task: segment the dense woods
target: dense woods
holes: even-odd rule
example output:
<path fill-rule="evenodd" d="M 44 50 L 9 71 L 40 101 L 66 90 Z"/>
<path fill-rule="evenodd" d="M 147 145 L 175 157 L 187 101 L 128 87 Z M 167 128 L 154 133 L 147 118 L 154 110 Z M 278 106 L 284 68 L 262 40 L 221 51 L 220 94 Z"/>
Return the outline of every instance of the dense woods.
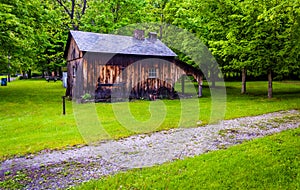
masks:
<path fill-rule="evenodd" d="M 0 5 L 0 73 L 26 73 L 30 76 L 31 70 L 44 72 L 57 70 L 66 64 L 63 55 L 68 32 L 71 29 L 103 33 L 112 33 L 122 27 L 136 23 L 146 23 L 153 22 L 159 24 L 163 23 L 177 26 L 197 36 L 209 49 L 216 59 L 226 79 L 243 79 L 242 93 L 246 93 L 246 79 L 250 77 L 263 80 L 268 80 L 270 88 L 274 79 L 299 79 L 300 73 L 300 0 L 172 0 L 41 0 L 1 0 Z M 178 54 L 180 59 L 192 64 L 194 63 L 182 52 L 174 51 Z M 158 35 L 164 41 L 162 30 L 158 30 Z M 270 89 L 267 96 L 272 97 L 272 89 Z M 185 48 L 193 48 L 193 45 Z"/>

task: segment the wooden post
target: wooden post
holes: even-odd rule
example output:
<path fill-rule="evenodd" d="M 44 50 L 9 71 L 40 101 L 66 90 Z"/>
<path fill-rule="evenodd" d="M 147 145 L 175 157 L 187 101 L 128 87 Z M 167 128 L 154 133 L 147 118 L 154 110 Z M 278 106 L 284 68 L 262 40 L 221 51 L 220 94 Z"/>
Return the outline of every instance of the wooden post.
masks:
<path fill-rule="evenodd" d="M 185 75 L 182 75 L 181 82 L 182 94 L 184 94 L 185 88 Z"/>
<path fill-rule="evenodd" d="M 202 97 L 202 86 L 203 82 L 202 79 L 203 81 L 203 76 L 201 75 L 198 80 L 198 97 Z"/>
<path fill-rule="evenodd" d="M 65 97 L 67 96 L 62 96 L 63 104 L 63 115 L 67 114 L 66 113 L 65 108 Z"/>

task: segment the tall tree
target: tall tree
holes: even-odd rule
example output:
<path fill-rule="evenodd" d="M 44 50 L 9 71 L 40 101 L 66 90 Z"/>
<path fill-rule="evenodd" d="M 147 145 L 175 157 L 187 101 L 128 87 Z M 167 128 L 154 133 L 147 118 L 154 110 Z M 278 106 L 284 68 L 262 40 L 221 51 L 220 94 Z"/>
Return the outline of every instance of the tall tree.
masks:
<path fill-rule="evenodd" d="M 44 74 L 44 71 L 56 71 L 60 69 L 65 63 L 63 58 L 64 46 L 67 36 L 68 31 L 67 28 L 67 24 L 64 19 L 65 17 L 56 4 L 45 1 L 40 4 L 35 6 L 39 7 L 40 11 L 37 10 L 36 17 L 38 21 L 35 26 L 36 34 L 34 37 L 35 45 L 39 45 L 37 46 L 40 47 L 35 49 L 35 54 L 38 55 L 35 60 L 35 68 L 41 70 Z"/>
<path fill-rule="evenodd" d="M 0 27 L 0 34 L 1 50 L 0 48 L 1 57 L 0 59 L 5 66 L 4 67 L 8 73 L 14 72 L 13 71 L 22 67 L 22 59 L 25 59 L 31 56 L 27 48 L 29 43 L 28 41 L 28 37 L 32 36 L 32 28 L 29 23 L 30 21 L 28 15 L 29 14 L 28 9 L 28 3 L 22 1 L 18 1 L 14 0 L 9 1 L 3 0 L 0 4 L 1 9 L 0 10 L 1 17 L 0 18 L 1 22 Z"/>
<path fill-rule="evenodd" d="M 11 72 L 18 72 L 22 71 L 29 74 L 29 78 L 32 69 L 44 70 L 42 65 L 55 65 L 59 66 L 63 63 L 62 58 L 63 58 L 62 54 L 66 37 L 65 29 L 65 28 L 60 10 L 54 4 L 49 1 L 43 1 L 33 0 L 29 2 L 25 1 L 9 0 L 11 1 L 5 1 L 0 3 L 1 8 L 0 12 L 1 16 L 0 31 L 1 29 L 0 36 L 1 47 L 0 51 L 1 55 L 1 62 L 7 64 L 1 64 L 1 68 L 8 70 Z"/>
<path fill-rule="evenodd" d="M 207 23 L 210 18 L 209 14 L 214 14 L 212 13 L 215 9 L 215 4 L 212 5 L 211 2 L 203 0 L 203 1 L 198 0 L 178 1 L 172 0 L 167 3 L 164 11 L 165 17 L 166 22 L 175 25 L 188 31 L 194 34 L 201 40 L 204 45 L 209 45 L 209 40 L 215 37 L 219 39 L 220 38 L 220 34 L 224 35 L 225 34 L 219 24 L 217 27 L 211 27 L 217 25 L 214 23 Z M 211 59 L 210 53 L 206 47 L 199 48 L 199 45 L 193 44 L 196 42 L 192 42 L 185 38 L 185 40 L 181 42 L 186 52 L 194 52 L 194 55 L 200 49 L 204 52 L 198 52 L 198 56 L 202 56 L 196 60 L 202 60 L 201 63 L 196 64 L 192 59 L 181 52 L 176 52 L 179 56 L 180 59 L 196 67 L 199 67 L 199 64 L 206 77 L 206 79 L 212 82 L 212 87 L 215 87 L 215 82 L 218 77 L 219 73 L 218 64 L 207 64 L 210 63 L 214 63 L 215 61 Z M 209 31 L 213 29 L 213 32 Z M 214 20 L 209 20 L 212 22 Z M 215 53 L 216 58 L 218 58 L 216 55 Z M 220 60 L 217 61 L 220 63 Z M 208 25 L 211 24 L 211 26 Z"/>
<path fill-rule="evenodd" d="M 254 61 L 255 71 L 259 74 L 268 74 L 268 97 L 272 99 L 273 93 L 272 83 L 273 79 L 273 74 L 280 76 L 288 75 L 295 66 L 297 67 L 300 58 L 291 50 L 299 49 L 299 38 L 297 39 L 299 28 L 299 24 L 294 20 L 299 18 L 299 12 L 297 12 L 295 8 L 299 8 L 299 0 L 292 1 L 286 0 L 281 1 L 277 0 L 272 0 L 274 1 L 261 2 L 261 6 L 262 8 L 261 13 L 258 17 L 254 29 L 255 32 L 252 39 L 252 46 L 253 54 L 251 57 Z"/>
<path fill-rule="evenodd" d="M 295 67 L 299 67 L 299 56 L 295 53 L 299 47 L 299 24 L 299 0 L 292 1 L 286 0 L 259 1 L 249 0 L 242 1 L 236 0 L 233 1 L 225 0 L 218 1 L 214 0 L 202 0 L 197 6 L 190 10 L 194 14 L 189 14 L 186 20 L 191 19 L 195 20 L 195 25 L 187 25 L 200 36 L 202 36 L 212 52 L 225 72 L 238 69 L 244 71 L 243 78 L 242 92 L 245 93 L 246 89 L 245 82 L 245 78 L 246 70 L 250 71 L 252 75 L 260 76 L 268 73 L 269 88 L 268 89 L 268 97 L 272 98 L 272 74 L 275 74 L 277 77 L 289 74 Z"/>

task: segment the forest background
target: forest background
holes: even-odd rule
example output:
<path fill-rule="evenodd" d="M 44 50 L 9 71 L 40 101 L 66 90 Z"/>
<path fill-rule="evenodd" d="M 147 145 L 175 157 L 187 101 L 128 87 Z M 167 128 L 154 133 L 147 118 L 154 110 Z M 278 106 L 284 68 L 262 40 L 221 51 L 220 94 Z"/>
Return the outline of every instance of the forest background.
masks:
<path fill-rule="evenodd" d="M 246 92 L 245 78 L 247 74 L 248 79 L 269 80 L 269 88 L 272 87 L 272 80 L 293 79 L 300 79 L 300 64 L 299 60 L 300 40 L 300 0 L 294 0 L 173 0 L 36 0 L 27 1 L 22 0 L 2 0 L 0 4 L 0 74 L 13 74 L 22 73 L 30 78 L 33 71 L 39 71 L 43 74 L 52 71 L 61 72 L 61 68 L 67 65 L 63 56 L 69 30 L 78 30 L 102 33 L 112 33 L 118 29 L 136 23 L 156 23 L 160 25 L 174 25 L 195 35 L 208 47 L 217 61 L 225 79 L 233 79 L 238 78 L 243 80 L 242 93 Z M 178 58 L 192 65 L 197 66 L 190 58 L 183 53 L 173 50 L 178 54 Z M 190 52 L 193 47 L 189 44 L 182 46 Z M 162 30 L 157 30 L 158 35 L 164 41 Z M 272 91 L 268 91 L 268 96 L 272 98 Z"/>

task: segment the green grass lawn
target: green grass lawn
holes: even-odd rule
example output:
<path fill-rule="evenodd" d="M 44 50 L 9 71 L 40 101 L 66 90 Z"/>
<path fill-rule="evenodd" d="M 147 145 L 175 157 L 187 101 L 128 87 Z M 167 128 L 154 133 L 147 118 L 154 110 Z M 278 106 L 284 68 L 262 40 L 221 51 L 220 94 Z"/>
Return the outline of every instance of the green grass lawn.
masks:
<path fill-rule="evenodd" d="M 300 189 L 300 128 L 286 131 L 281 133 L 247 142 L 224 150 L 215 151 L 192 158 L 189 158 L 149 168 L 137 169 L 106 177 L 97 181 L 91 181 L 83 184 L 75 189 Z"/>
<path fill-rule="evenodd" d="M 69 114 L 65 116 L 62 115 L 62 100 L 61 96 L 65 94 L 60 81 L 56 83 L 52 82 L 49 83 L 43 80 L 19 80 L 8 83 L 8 86 L 0 87 L 0 132 L 0 157 L 2 160 L 13 155 L 23 155 L 27 153 L 31 153 L 45 149 L 54 149 L 84 143 L 76 127 L 73 115 Z M 72 113 L 71 103 L 67 102 L 67 112 Z"/>
<path fill-rule="evenodd" d="M 201 121 L 202 125 L 210 122 L 212 98 L 210 96 L 210 90 L 206 87 L 203 91 L 204 97 L 199 99 L 195 98 L 181 100 L 168 100 L 151 102 L 147 101 L 135 101 L 129 103 L 129 108 L 133 116 L 136 120 L 138 124 L 142 123 L 143 129 L 131 129 L 123 126 L 131 122 L 130 118 L 123 121 L 118 120 L 113 112 L 116 111 L 122 116 L 125 103 L 118 103 L 114 104 L 106 103 L 77 105 L 73 105 L 69 100 L 66 104 L 66 116 L 62 115 L 62 97 L 65 91 L 61 82 L 47 82 L 44 80 L 18 80 L 10 83 L 6 86 L 0 88 L 0 160 L 17 155 L 23 155 L 29 153 L 34 153 L 44 149 L 59 149 L 71 146 L 84 144 L 85 131 L 89 131 L 88 124 L 94 125 L 93 121 L 100 122 L 102 129 L 98 131 L 101 139 L 110 138 L 115 139 L 128 136 L 140 132 L 148 132 L 146 128 L 151 128 L 151 130 L 160 130 L 181 127 L 192 127 L 197 126 L 196 122 Z M 300 81 L 285 81 L 283 82 L 274 82 L 274 98 L 267 100 L 267 82 L 248 82 L 248 94 L 244 95 L 240 95 L 240 82 L 230 82 L 226 83 L 227 98 L 225 119 L 255 115 L 282 110 L 293 109 L 300 109 Z M 163 105 L 161 112 L 166 114 L 161 123 L 151 119 L 152 115 L 163 115 L 150 111 L 149 107 L 150 103 L 154 107 L 162 103 Z M 192 109 L 186 109 L 185 115 L 181 116 L 181 109 L 182 103 L 189 108 L 198 108 L 198 110 Z M 193 84 L 187 84 L 186 91 L 188 93 L 193 91 Z M 84 117 L 93 108 L 95 113 L 91 112 L 88 119 Z M 199 104 L 199 108 L 194 105 Z"/>

